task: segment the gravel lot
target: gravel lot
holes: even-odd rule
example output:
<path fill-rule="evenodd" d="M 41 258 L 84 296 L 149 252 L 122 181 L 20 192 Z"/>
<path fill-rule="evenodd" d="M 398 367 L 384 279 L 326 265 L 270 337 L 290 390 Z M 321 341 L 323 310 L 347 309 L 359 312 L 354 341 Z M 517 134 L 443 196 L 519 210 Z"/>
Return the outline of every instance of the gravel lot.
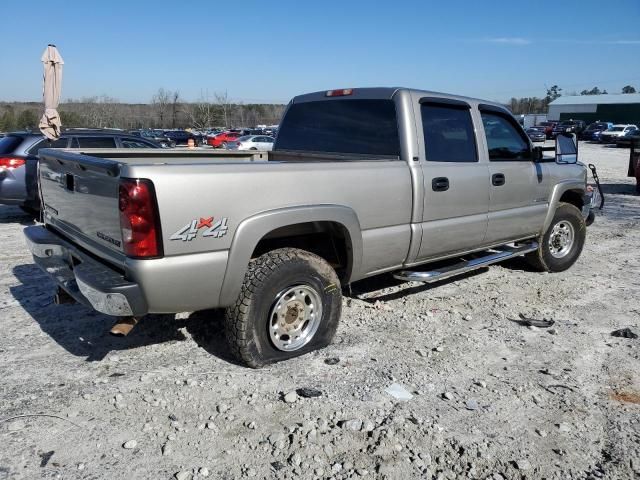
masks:
<path fill-rule="evenodd" d="M 610 332 L 627 327 L 640 334 L 640 197 L 634 195 L 631 179 L 626 178 L 628 151 L 581 143 L 581 161 L 596 164 L 607 195 L 607 206 L 588 230 L 586 248 L 576 266 L 562 274 L 534 274 L 520 260 L 432 286 L 399 283 L 384 277 L 354 285 L 353 296 L 344 300 L 343 319 L 334 344 L 323 351 L 257 371 L 232 364 L 223 339 L 220 312 L 201 312 L 188 316 L 149 316 L 124 340 L 108 336 L 112 319 L 77 305 L 51 305 L 52 285 L 31 261 L 20 232 L 31 221 L 16 208 L 0 206 L 1 265 L 0 316 L 0 479 L 75 478 L 179 479 L 220 478 L 356 478 L 627 479 L 640 477 L 640 339 L 614 338 Z M 511 321 L 519 316 L 555 319 L 553 328 L 526 327 Z M 413 395 L 411 399 L 399 402 L 384 390 L 396 382 Z M 290 393 L 305 387 L 320 390 L 321 397 L 302 398 Z"/>

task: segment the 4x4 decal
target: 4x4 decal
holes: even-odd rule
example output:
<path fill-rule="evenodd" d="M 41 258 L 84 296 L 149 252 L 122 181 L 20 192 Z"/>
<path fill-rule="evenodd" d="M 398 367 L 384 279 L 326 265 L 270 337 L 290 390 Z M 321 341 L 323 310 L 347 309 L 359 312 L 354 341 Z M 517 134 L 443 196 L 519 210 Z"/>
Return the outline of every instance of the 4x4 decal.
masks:
<path fill-rule="evenodd" d="M 203 217 L 193 220 L 177 231 L 170 237 L 170 240 L 190 241 L 197 237 L 199 231 L 203 229 L 202 237 L 222 238 L 228 232 L 227 217 L 224 217 L 214 222 L 214 217 L 201 218 Z"/>

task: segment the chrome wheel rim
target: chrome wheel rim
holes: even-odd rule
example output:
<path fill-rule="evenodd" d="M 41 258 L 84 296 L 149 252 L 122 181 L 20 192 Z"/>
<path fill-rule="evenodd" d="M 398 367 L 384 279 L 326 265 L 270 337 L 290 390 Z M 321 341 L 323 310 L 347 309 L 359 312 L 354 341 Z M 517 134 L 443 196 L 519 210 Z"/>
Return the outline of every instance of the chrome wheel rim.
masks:
<path fill-rule="evenodd" d="M 278 350 L 285 351 L 294 351 L 300 349 L 310 342 L 318 329 L 322 316 L 322 303 L 320 294 L 312 287 L 306 284 L 299 284 L 288 288 L 278 294 L 269 315 L 269 332 L 271 341 Z"/>
<path fill-rule="evenodd" d="M 575 235 L 573 226 L 569 221 L 562 220 L 553 226 L 549 239 L 549 249 L 552 256 L 556 258 L 563 258 L 571 251 L 574 241 Z"/>

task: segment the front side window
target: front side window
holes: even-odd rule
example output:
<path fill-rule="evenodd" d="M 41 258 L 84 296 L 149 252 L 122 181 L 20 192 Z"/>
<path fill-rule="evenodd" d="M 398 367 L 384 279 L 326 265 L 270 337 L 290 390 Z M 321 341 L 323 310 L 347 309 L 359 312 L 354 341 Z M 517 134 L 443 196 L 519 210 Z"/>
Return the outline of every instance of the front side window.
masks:
<path fill-rule="evenodd" d="M 276 150 L 285 150 L 378 156 L 400 157 L 400 146 L 395 105 L 391 99 L 341 99 L 337 100 L 324 100 L 290 104 L 279 129 Z"/>
<path fill-rule="evenodd" d="M 469 108 L 449 106 L 444 104 L 425 103 L 421 105 L 421 110 L 425 147 L 426 160 L 438 162 L 478 162 L 474 130 Z"/>
<path fill-rule="evenodd" d="M 490 161 L 508 161 L 531 160 L 532 157 L 529 143 L 511 121 L 502 115 L 486 112 L 481 112 L 482 119 L 487 143 L 489 156 Z"/>
<path fill-rule="evenodd" d="M 79 148 L 116 148 L 115 139 L 112 137 L 77 137 L 77 141 Z"/>

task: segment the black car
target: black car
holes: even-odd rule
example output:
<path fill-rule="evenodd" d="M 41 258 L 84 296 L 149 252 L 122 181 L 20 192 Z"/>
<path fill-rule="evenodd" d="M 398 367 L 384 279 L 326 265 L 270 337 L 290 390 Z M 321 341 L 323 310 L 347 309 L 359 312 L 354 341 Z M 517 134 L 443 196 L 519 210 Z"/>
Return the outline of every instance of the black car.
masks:
<path fill-rule="evenodd" d="M 622 136 L 618 137 L 615 141 L 617 147 L 624 147 L 629 148 L 634 141 L 636 145 L 640 146 L 640 128 L 635 130 L 631 130 L 627 132 Z"/>
<path fill-rule="evenodd" d="M 554 127 L 553 132 L 553 137 L 557 136 L 560 133 L 570 133 L 579 135 L 581 133 L 586 129 L 586 122 L 582 120 L 570 120 L 566 121 L 563 121 L 559 123 Z"/>
<path fill-rule="evenodd" d="M 38 153 L 41 148 L 79 148 L 88 149 L 121 148 L 161 148 L 155 142 L 131 135 L 121 130 L 97 129 L 65 129 L 58 140 L 52 141 L 48 140 L 39 132 L 17 132 L 7 133 L 0 141 L 0 204 L 17 205 L 28 211 L 39 211 L 39 200 L 37 190 L 37 173 Z"/>
<path fill-rule="evenodd" d="M 189 140 L 189 139 L 193 139 L 196 145 L 200 145 L 203 143 L 203 139 L 201 135 L 195 135 L 191 133 L 184 130 L 165 130 L 162 134 L 163 136 L 168 138 L 175 142 L 175 145 L 187 145 Z"/>
<path fill-rule="evenodd" d="M 149 140 L 153 141 L 157 143 L 163 148 L 168 148 L 175 147 L 177 142 L 159 132 L 152 130 L 142 130 L 134 130 L 130 131 L 130 134 L 136 136 Z"/>

